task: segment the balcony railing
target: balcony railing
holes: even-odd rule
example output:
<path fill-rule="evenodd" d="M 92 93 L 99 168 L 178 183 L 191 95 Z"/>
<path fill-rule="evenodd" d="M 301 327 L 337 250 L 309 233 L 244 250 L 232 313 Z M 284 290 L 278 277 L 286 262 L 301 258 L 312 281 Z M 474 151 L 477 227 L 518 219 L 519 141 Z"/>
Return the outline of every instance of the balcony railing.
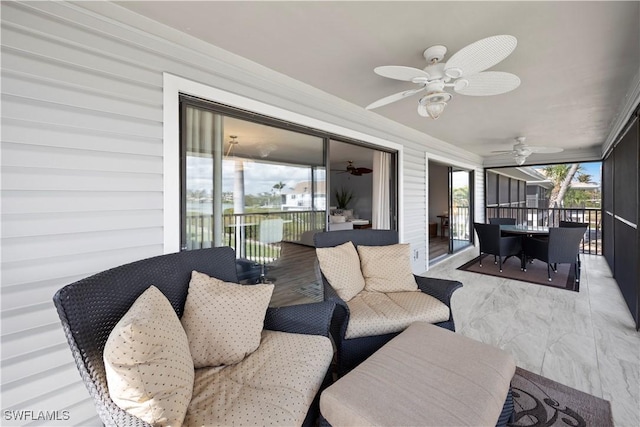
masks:
<path fill-rule="evenodd" d="M 214 241 L 213 224 L 213 214 L 197 214 L 189 213 L 186 219 L 187 249 L 197 249 L 221 245 L 234 247 L 238 258 L 246 258 L 256 262 L 268 262 L 279 257 L 279 247 L 261 242 L 259 233 L 261 220 L 280 218 L 284 220 L 283 229 L 283 241 L 301 241 L 302 234 L 306 231 L 324 229 L 325 223 L 325 211 L 284 211 L 280 212 L 236 214 L 223 214 L 222 225 L 223 229 L 221 242 L 216 245 Z"/>
<path fill-rule="evenodd" d="M 454 206 L 452 214 L 450 216 L 449 226 L 451 235 L 455 240 L 469 241 L 469 233 L 471 229 L 469 221 L 470 221 L 470 211 L 469 207 L 463 206 Z"/>
<path fill-rule="evenodd" d="M 587 254 L 593 254 L 602 255 L 602 249 L 601 221 L 602 215 L 601 208 L 541 208 L 495 207 L 486 207 L 486 218 L 498 217 L 509 218 L 516 218 L 516 224 L 526 224 L 530 226 L 559 227 L 559 221 L 566 221 L 579 222 L 588 224 L 588 228 L 581 243 L 581 252 Z"/>

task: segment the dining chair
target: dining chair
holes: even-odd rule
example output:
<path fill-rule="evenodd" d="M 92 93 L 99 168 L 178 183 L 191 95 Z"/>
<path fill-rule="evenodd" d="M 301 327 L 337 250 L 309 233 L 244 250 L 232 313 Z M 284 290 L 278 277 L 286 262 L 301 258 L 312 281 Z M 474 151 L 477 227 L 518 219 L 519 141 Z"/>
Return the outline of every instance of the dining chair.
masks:
<path fill-rule="evenodd" d="M 489 224 L 508 225 L 516 225 L 516 218 L 502 218 L 498 217 L 496 218 L 489 218 Z M 503 236 L 507 236 L 509 234 L 502 231 L 501 235 Z"/>
<path fill-rule="evenodd" d="M 499 263 L 499 271 L 502 272 L 503 256 L 505 261 L 512 256 L 521 256 L 522 250 L 522 240 L 520 236 L 501 236 L 500 224 L 492 224 L 474 223 L 474 227 L 478 235 L 480 246 L 479 266 L 482 267 L 482 254 L 489 254 L 494 255 L 494 264 Z M 522 261 L 521 266 L 522 269 Z"/>
<path fill-rule="evenodd" d="M 587 231 L 589 227 L 589 223 L 585 223 L 568 221 L 560 221 L 559 223 L 559 227 L 570 228 L 585 228 Z M 581 262 L 579 253 L 578 251 L 577 258 L 577 266 L 578 282 L 581 271 Z M 584 235 L 583 238 L 584 240 Z"/>
<path fill-rule="evenodd" d="M 579 251 L 579 245 L 586 231 L 586 227 L 553 227 L 549 229 L 549 236 L 547 240 L 544 240 L 533 237 L 529 237 L 525 240 L 524 251 L 527 257 L 534 258 L 547 263 L 548 276 L 548 280 L 552 282 L 551 271 L 552 267 L 557 274 L 557 264 L 568 263 L 574 265 L 575 281 L 579 283 L 580 277 L 578 257 Z"/>
<path fill-rule="evenodd" d="M 280 218 L 273 219 L 265 219 L 260 222 L 259 231 L 259 242 L 266 245 L 265 252 L 268 250 L 273 250 L 274 244 L 282 241 L 283 235 L 284 221 Z M 268 256 L 264 255 L 262 261 L 261 266 L 260 283 L 269 283 L 273 281 L 265 276 L 266 265 Z"/>

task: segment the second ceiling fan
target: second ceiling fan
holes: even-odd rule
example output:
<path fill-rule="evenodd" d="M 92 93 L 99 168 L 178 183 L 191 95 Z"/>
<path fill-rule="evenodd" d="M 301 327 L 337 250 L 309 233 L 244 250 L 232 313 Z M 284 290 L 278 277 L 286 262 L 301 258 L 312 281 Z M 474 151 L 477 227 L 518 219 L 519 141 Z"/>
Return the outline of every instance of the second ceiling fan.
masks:
<path fill-rule="evenodd" d="M 526 137 L 522 136 L 515 138 L 515 143 L 511 150 L 492 151 L 492 155 L 504 155 L 508 154 L 513 156 L 514 160 L 518 166 L 522 166 L 530 155 L 536 153 L 552 154 L 564 151 L 561 147 L 550 147 L 529 145 L 525 143 Z"/>
<path fill-rule="evenodd" d="M 475 96 L 497 95 L 516 89 L 520 84 L 520 79 L 514 74 L 498 71 L 484 71 L 503 60 L 512 53 L 517 44 L 516 38 L 509 35 L 496 35 L 475 42 L 463 48 L 453 55 L 446 63 L 441 62 L 447 51 L 446 47 L 438 45 L 427 48 L 422 54 L 429 64 L 423 69 L 404 66 L 378 66 L 373 71 L 383 77 L 416 83 L 419 87 L 387 96 L 368 105 L 366 109 L 374 109 L 423 91 L 427 93 L 419 99 L 417 111 L 420 116 L 438 119 L 453 96 L 444 89 L 450 89 L 462 95 Z"/>
<path fill-rule="evenodd" d="M 338 170 L 338 173 L 348 173 L 355 176 L 362 176 L 363 174 L 367 174 L 373 172 L 373 170 L 369 168 L 363 167 L 356 167 L 353 165 L 353 161 L 347 161 L 347 165 L 345 170 Z"/>

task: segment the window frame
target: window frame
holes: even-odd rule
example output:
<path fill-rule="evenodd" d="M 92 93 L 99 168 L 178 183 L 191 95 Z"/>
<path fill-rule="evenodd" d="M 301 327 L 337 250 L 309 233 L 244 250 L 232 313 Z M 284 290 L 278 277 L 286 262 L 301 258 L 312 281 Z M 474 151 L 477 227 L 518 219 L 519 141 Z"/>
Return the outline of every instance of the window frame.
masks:
<path fill-rule="evenodd" d="M 180 188 L 182 181 L 180 177 L 180 96 L 185 95 L 224 106 L 235 112 L 265 117 L 280 125 L 291 126 L 322 133 L 329 138 L 349 143 L 354 143 L 377 150 L 395 153 L 395 161 L 392 166 L 395 182 L 394 196 L 391 202 L 394 207 L 395 224 L 400 236 L 403 236 L 403 223 L 401 219 L 401 208 L 403 204 L 403 175 L 402 170 L 404 149 L 402 145 L 348 128 L 268 104 L 167 73 L 163 73 L 163 182 L 164 235 L 163 242 L 164 253 L 171 253 L 180 251 L 181 231 L 181 205 Z M 327 178 L 327 186 L 331 185 Z"/>

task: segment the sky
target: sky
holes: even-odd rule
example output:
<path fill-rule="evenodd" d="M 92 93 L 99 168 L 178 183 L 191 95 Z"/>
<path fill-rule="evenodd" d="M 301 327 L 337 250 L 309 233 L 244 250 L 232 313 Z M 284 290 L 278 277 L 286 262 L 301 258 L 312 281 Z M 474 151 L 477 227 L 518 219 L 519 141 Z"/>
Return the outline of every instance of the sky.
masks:
<path fill-rule="evenodd" d="M 582 169 L 581 173 L 590 174 L 593 182 L 599 184 L 601 183 L 601 168 L 602 162 L 590 162 L 588 163 L 581 163 Z M 534 169 L 543 168 L 545 166 L 535 166 Z"/>
<path fill-rule="evenodd" d="M 591 163 L 582 163 L 583 173 L 591 174 L 593 182 L 600 184 L 601 182 L 601 168 L 602 162 L 593 162 Z"/>
<path fill-rule="evenodd" d="M 283 182 L 286 189 L 292 188 L 299 182 L 311 180 L 309 167 L 298 167 L 283 165 L 246 161 L 244 165 L 245 194 L 257 195 L 264 192 L 271 193 L 274 185 Z M 190 156 L 186 158 L 188 171 L 187 184 L 188 189 L 204 189 L 211 193 L 212 189 L 212 160 L 208 158 L 202 158 Z M 234 183 L 234 162 L 225 160 L 223 168 L 223 192 L 232 192 Z M 324 174 L 319 170 L 317 180 L 324 180 Z"/>

